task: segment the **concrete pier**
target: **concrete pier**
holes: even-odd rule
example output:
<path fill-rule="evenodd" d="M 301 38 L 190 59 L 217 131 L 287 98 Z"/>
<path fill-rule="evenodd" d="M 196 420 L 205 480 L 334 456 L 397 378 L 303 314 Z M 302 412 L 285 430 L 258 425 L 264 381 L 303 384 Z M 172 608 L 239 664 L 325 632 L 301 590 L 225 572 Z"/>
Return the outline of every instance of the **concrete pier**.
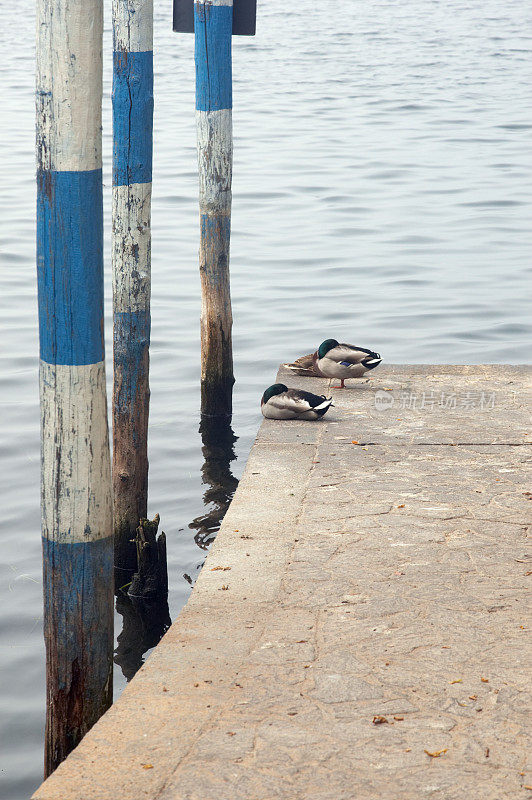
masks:
<path fill-rule="evenodd" d="M 382 366 L 369 381 L 352 382 L 347 390 L 328 390 L 328 381 L 296 378 L 281 370 L 277 380 L 334 396 L 335 406 L 320 423 L 264 421 L 251 452 L 243 478 L 187 606 L 124 693 L 34 797 L 38 800 L 341 800 L 517 800 L 531 796 L 532 776 L 527 770 L 526 724 L 530 706 L 530 650 L 524 598 L 532 560 L 525 536 L 532 517 L 530 486 L 530 370 L 522 366 Z"/>

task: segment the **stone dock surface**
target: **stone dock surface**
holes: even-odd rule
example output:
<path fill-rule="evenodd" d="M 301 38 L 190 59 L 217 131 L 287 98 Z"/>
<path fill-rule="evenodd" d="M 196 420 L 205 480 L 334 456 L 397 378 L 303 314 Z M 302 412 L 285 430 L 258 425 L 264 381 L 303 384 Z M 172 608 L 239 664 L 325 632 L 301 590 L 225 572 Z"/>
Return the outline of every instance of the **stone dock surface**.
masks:
<path fill-rule="evenodd" d="M 519 366 L 381 366 L 368 381 L 353 382 L 344 390 L 329 389 L 329 381 L 298 378 L 281 369 L 278 381 L 334 396 L 335 406 L 321 422 L 263 422 L 236 494 L 186 607 L 114 706 L 34 796 L 36 800 L 420 800 L 518 800 L 532 796 L 532 773 L 526 733 L 530 720 L 530 620 L 524 604 L 532 559 L 526 536 L 532 515 L 530 487 L 530 369 Z"/>

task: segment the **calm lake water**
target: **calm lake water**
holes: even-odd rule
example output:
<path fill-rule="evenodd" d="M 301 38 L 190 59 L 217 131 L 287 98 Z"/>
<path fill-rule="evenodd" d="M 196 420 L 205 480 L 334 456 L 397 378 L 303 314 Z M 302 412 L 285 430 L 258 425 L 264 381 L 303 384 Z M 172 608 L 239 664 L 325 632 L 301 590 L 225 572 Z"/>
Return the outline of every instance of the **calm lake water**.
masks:
<path fill-rule="evenodd" d="M 530 109 L 532 5 L 526 0 L 352 0 L 342 5 L 302 0 L 289 7 L 280 0 L 259 0 L 258 36 L 234 40 L 234 121 L 235 143 L 232 266 L 236 384 L 234 426 L 236 462 L 214 456 L 205 463 L 199 433 L 199 309 L 197 180 L 195 146 L 193 36 L 172 34 L 170 2 L 157 2 L 155 42 L 156 85 L 153 220 L 153 312 L 150 438 L 150 516 L 159 511 L 168 539 L 171 616 L 175 618 L 201 565 L 205 548 L 223 511 L 225 486 L 233 489 L 260 421 L 259 400 L 280 362 L 308 352 L 329 336 L 373 347 L 389 362 L 530 362 L 530 300 L 532 147 L 532 115 Z M 1 562 L 0 568 L 1 738 L 0 795 L 6 800 L 26 798 L 41 777 L 44 709 L 44 649 L 42 639 L 36 295 L 34 243 L 34 8 L 21 0 L 0 0 L 2 56 L 0 63 L 3 102 L 0 143 L 3 178 L 0 188 L 0 302 L 2 329 L 0 354 Z M 106 225 L 110 230 L 111 78 L 110 2 L 106 2 L 106 54 L 104 118 Z M 110 244 L 106 243 L 106 311 L 110 314 Z M 117 666 L 115 684 L 118 695 L 126 680 Z"/>

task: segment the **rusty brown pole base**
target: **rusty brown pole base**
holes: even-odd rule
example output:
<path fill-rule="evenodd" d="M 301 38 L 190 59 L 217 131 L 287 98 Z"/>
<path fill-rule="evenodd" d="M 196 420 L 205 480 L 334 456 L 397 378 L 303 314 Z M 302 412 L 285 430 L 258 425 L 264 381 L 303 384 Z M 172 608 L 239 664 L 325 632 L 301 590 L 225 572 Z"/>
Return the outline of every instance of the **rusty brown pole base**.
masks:
<path fill-rule="evenodd" d="M 110 537 L 84 544 L 64 545 L 43 541 L 44 568 L 45 628 L 47 691 L 44 767 L 45 777 L 51 774 L 112 704 L 113 672 L 113 596 L 111 580 L 113 555 Z"/>
<path fill-rule="evenodd" d="M 133 572 L 137 569 L 136 532 L 140 522 L 147 514 L 148 469 L 147 446 L 148 412 L 149 394 L 147 372 L 139 382 L 142 386 L 137 403 L 132 411 L 138 413 L 121 414 L 117 402 L 116 380 L 118 371 L 115 363 L 115 390 L 113 466 L 114 514 L 114 559 L 117 588 L 129 580 Z"/>
<path fill-rule="evenodd" d="M 232 398 L 234 379 L 232 376 L 226 380 L 210 381 L 201 381 L 201 415 L 208 417 L 219 416 L 230 417 L 232 413 Z"/>
<path fill-rule="evenodd" d="M 223 226 L 209 219 L 209 224 L 202 223 L 200 251 L 200 274 L 202 294 L 202 311 L 200 323 L 201 333 L 201 414 L 206 415 L 232 415 L 232 391 L 234 383 L 232 345 L 232 320 L 229 267 L 229 221 L 225 218 Z"/>
<path fill-rule="evenodd" d="M 207 416 L 225 415 L 229 417 L 232 413 L 232 395 L 234 383 L 231 332 L 232 321 L 229 289 L 228 284 L 221 299 L 224 305 L 223 316 L 215 311 L 214 318 L 202 319 L 201 324 L 202 361 L 201 366 L 201 414 Z M 204 304 L 210 306 L 219 304 L 205 302 L 207 296 L 214 294 L 214 290 L 202 283 Z"/>
<path fill-rule="evenodd" d="M 86 691 L 83 685 L 83 671 L 76 659 L 72 664 L 72 681 L 68 689 L 58 689 L 48 700 L 46 717 L 44 779 L 52 774 L 68 755 L 71 751 L 75 749 L 85 735 L 107 710 L 111 707 L 113 699 L 112 664 L 109 669 L 109 678 L 103 693 L 99 694 L 100 700 L 94 707 L 90 716 L 86 713 L 86 704 L 84 698 Z"/>

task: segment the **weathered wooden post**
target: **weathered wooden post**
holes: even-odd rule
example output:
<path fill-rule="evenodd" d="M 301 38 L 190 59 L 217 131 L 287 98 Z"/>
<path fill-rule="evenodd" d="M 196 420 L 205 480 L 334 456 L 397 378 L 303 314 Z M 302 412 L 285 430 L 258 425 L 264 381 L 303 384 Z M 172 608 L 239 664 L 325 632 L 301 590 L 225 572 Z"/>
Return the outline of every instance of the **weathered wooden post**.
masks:
<path fill-rule="evenodd" d="M 114 329 L 113 456 L 115 560 L 120 586 L 126 575 L 136 569 L 135 533 L 141 519 L 147 516 L 148 469 L 147 440 L 149 405 L 149 353 L 150 331 L 152 133 L 153 123 L 153 0 L 113 0 L 114 65 L 113 70 L 113 244 L 112 254 Z"/>
<path fill-rule="evenodd" d="M 252 35 L 255 31 L 256 0 L 235 0 L 235 14 L 231 0 L 174 0 L 174 31 L 190 31 L 193 11 L 193 28 L 195 35 L 196 88 L 196 114 L 199 176 L 200 226 L 200 246 L 199 255 L 202 292 L 201 331 L 201 411 L 205 414 L 230 414 L 232 406 L 233 367 L 232 348 L 232 321 L 229 270 L 232 166 L 232 69 L 231 38 L 233 33 Z"/>
<path fill-rule="evenodd" d="M 232 319 L 229 269 L 232 167 L 232 69 L 231 46 L 233 6 L 232 0 L 214 0 L 214 2 L 195 2 L 194 9 L 196 79 L 196 112 L 199 182 L 200 224 L 200 246 L 199 253 L 202 294 L 201 327 L 201 409 L 203 413 L 231 413 L 232 407 L 233 366 L 232 347 Z"/>
<path fill-rule="evenodd" d="M 46 646 L 47 688 L 45 775 L 52 773 L 112 702 L 113 606 L 113 555 L 111 482 L 105 380 L 103 323 L 103 229 L 101 151 L 102 47 L 103 0 L 37 0 L 37 256 L 40 345 L 41 448 L 41 490 L 44 591 L 44 630 Z"/>

